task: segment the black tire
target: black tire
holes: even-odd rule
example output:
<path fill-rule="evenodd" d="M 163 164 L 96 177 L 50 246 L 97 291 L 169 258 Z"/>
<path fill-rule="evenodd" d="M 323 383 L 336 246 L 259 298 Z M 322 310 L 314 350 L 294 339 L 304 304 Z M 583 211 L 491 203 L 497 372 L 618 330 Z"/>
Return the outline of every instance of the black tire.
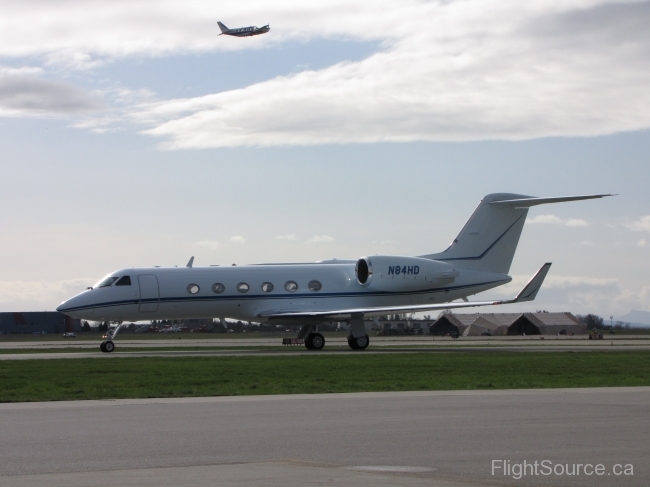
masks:
<path fill-rule="evenodd" d="M 325 344 L 325 339 L 323 335 L 319 333 L 314 333 L 310 334 L 310 339 L 311 349 L 314 350 L 322 350 Z"/>
<path fill-rule="evenodd" d="M 304 344 L 305 346 L 308 350 L 312 350 L 311 335 L 312 334 L 308 334 L 305 338 L 304 340 Z"/>
<path fill-rule="evenodd" d="M 106 352 L 105 347 L 105 342 L 102 342 L 99 347 L 102 352 Z"/>
<path fill-rule="evenodd" d="M 367 334 L 360 337 L 355 338 L 351 337 L 352 336 L 348 337 L 348 343 L 350 347 L 354 350 L 365 350 L 369 345 L 369 338 Z"/>
<path fill-rule="evenodd" d="M 107 341 L 105 342 L 104 343 L 104 351 L 108 353 L 110 353 L 114 351 L 115 347 L 114 343 L 111 341 Z"/>

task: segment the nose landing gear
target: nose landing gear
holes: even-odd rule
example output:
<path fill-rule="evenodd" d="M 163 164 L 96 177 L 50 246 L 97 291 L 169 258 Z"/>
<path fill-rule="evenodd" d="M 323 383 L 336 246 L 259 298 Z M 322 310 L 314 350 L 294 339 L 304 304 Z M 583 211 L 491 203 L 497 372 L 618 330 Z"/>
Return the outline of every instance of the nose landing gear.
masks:
<path fill-rule="evenodd" d="M 106 335 L 106 340 L 100 344 L 100 350 L 105 353 L 110 353 L 115 350 L 115 346 L 113 342 L 114 338 L 117 334 L 122 325 L 123 324 L 119 323 L 116 328 L 108 331 Z"/>

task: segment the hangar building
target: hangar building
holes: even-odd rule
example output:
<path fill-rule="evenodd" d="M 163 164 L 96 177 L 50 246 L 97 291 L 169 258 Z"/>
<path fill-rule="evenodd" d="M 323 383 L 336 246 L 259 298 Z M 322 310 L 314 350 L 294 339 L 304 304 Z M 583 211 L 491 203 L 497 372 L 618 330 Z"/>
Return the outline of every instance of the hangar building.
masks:
<path fill-rule="evenodd" d="M 569 312 L 551 313 L 510 313 L 488 314 L 442 314 L 436 322 L 431 325 L 429 331 L 431 335 L 443 336 L 457 333 L 462 336 L 474 336 L 489 335 L 493 336 L 516 335 L 528 335 L 587 334 L 586 325 Z"/>
<path fill-rule="evenodd" d="M 81 332 L 81 325 L 80 320 L 71 318 L 59 312 L 0 312 L 0 334 L 19 333 L 56 333 Z"/>

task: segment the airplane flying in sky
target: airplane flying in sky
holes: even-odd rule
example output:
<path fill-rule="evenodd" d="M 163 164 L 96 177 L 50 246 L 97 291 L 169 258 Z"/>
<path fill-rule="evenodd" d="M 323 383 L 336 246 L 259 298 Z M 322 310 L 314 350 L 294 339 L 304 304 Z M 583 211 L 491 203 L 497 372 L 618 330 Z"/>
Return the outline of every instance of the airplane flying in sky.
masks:
<path fill-rule="evenodd" d="M 443 252 L 414 257 L 408 256 L 374 255 L 355 260 L 328 260 L 312 263 L 193 267 L 193 256 L 185 267 L 126 268 L 110 273 L 94 286 L 62 303 L 57 310 L 72 317 L 96 321 L 127 321 L 226 317 L 240 320 L 302 326 L 297 338 L 304 338 L 307 349 L 322 349 L 326 341 L 316 328 L 321 323 L 339 321 L 351 323 L 348 345 L 353 349 L 366 349 L 369 343 L 363 318 L 391 314 L 494 305 L 530 301 L 535 298 L 551 265 L 545 263 L 514 300 L 467 301 L 467 297 L 510 282 L 509 271 L 529 208 L 541 204 L 600 198 L 611 195 L 593 195 L 541 198 L 515 194 L 499 193 L 485 196 L 451 245 Z M 99 347 L 106 353 L 114 350 L 113 338 L 119 330 L 119 324 Z"/>
<path fill-rule="evenodd" d="M 221 30 L 221 35 L 227 35 L 241 37 L 246 37 L 264 34 L 270 31 L 269 24 L 259 28 L 255 26 L 246 27 L 230 29 L 223 24 L 219 20 L 218 24 Z"/>

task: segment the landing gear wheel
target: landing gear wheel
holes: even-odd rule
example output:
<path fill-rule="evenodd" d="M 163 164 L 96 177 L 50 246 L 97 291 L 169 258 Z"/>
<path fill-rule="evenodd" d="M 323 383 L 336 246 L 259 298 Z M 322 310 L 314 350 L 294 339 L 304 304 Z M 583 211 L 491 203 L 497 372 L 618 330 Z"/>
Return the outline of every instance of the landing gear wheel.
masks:
<path fill-rule="evenodd" d="M 99 347 L 102 352 L 106 352 L 105 347 L 105 342 L 102 342 Z"/>
<path fill-rule="evenodd" d="M 115 347 L 114 343 L 111 341 L 107 341 L 103 343 L 105 352 L 110 353 L 114 351 Z"/>
<path fill-rule="evenodd" d="M 366 349 L 369 345 L 369 338 L 367 334 L 362 336 L 354 338 L 351 334 L 348 337 L 348 344 L 352 350 L 362 350 Z"/>
<path fill-rule="evenodd" d="M 308 337 L 308 341 L 310 345 L 310 349 L 315 350 L 320 350 L 324 347 L 325 343 L 325 339 L 322 334 L 318 333 L 311 333 Z"/>
<path fill-rule="evenodd" d="M 318 333 L 311 333 L 306 337 L 305 344 L 306 348 L 310 350 L 320 350 L 324 347 L 325 339 L 322 334 Z"/>

